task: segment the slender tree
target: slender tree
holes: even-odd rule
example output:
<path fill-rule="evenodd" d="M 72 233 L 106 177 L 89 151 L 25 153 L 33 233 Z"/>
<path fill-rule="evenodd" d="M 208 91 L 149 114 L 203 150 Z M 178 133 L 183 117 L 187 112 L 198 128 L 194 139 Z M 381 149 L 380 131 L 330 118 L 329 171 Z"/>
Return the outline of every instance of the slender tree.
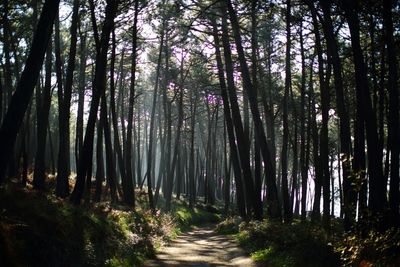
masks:
<path fill-rule="evenodd" d="M 272 218 L 280 218 L 281 215 L 275 178 L 275 172 L 272 165 L 272 160 L 270 153 L 261 119 L 260 114 L 255 96 L 255 92 L 253 91 L 252 84 L 243 49 L 239 25 L 238 23 L 237 16 L 230 0 L 227 0 L 227 6 L 236 44 L 243 81 L 243 84 L 248 96 L 253 120 L 256 131 L 256 137 L 258 139 L 261 149 L 266 176 L 267 190 L 267 197 L 268 215 Z"/>
<path fill-rule="evenodd" d="M 76 182 L 70 200 L 77 205 L 80 203 L 85 187 L 85 180 L 91 168 L 91 159 L 93 151 L 93 141 L 96 119 L 101 96 L 105 89 L 105 85 L 107 61 L 107 56 L 110 38 L 110 34 L 114 26 L 114 19 L 116 15 L 119 0 L 108 0 L 106 6 L 104 23 L 103 24 L 100 42 L 97 51 L 96 60 L 95 75 L 93 83 L 93 92 L 89 115 L 85 135 L 81 158 L 78 166 Z"/>
<path fill-rule="evenodd" d="M 60 107 L 59 122 L 59 141 L 58 168 L 56 192 L 57 196 L 64 197 L 69 194 L 69 185 L 68 180 L 70 173 L 70 122 L 69 124 L 73 81 L 73 77 L 75 68 L 77 45 L 77 34 L 79 14 L 79 0 L 74 0 L 70 33 L 70 41 L 69 56 L 67 66 L 64 90 L 62 94 L 62 102 L 59 103 Z"/>
<path fill-rule="evenodd" d="M 4 181 L 7 169 L 7 166 L 12 156 L 16 138 L 33 93 L 39 74 L 49 42 L 51 36 L 53 23 L 56 15 L 59 3 L 59 0 L 49 1 L 51 0 L 46 0 L 43 6 L 39 21 L 33 39 L 26 63 L 15 91 L 12 97 L 0 129 L 0 147 L 2 148 L 0 152 L 0 184 Z"/>

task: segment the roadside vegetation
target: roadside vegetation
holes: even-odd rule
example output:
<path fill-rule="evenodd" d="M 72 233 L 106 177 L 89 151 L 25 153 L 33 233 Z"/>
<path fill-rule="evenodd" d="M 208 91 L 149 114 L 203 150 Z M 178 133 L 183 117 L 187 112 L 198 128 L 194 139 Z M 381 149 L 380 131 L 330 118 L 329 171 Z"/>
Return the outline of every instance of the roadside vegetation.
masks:
<path fill-rule="evenodd" d="M 400 231 L 393 229 L 388 230 L 383 233 L 372 231 L 365 233 L 361 231 L 355 231 L 350 234 L 344 232 L 339 221 L 335 222 L 335 227 L 334 234 L 326 232 L 320 225 L 312 223 L 308 221 L 293 220 L 292 224 L 287 224 L 269 220 L 245 222 L 238 217 L 229 217 L 217 225 L 217 232 L 234 236 L 239 243 L 251 256 L 254 261 L 258 262 L 262 266 L 269 266 L 273 267 L 284 266 L 288 267 L 295 266 L 323 266 L 327 267 L 344 266 L 399 266 L 400 262 Z"/>
<path fill-rule="evenodd" d="M 215 222 L 219 219 L 219 215 L 206 210 L 201 206 L 191 209 L 185 206 L 185 202 L 175 202 L 172 210 L 169 214 L 158 210 L 154 213 L 146 208 L 145 197 L 146 192 L 137 190 L 138 203 L 135 211 L 117 203 L 112 205 L 108 200 L 88 206 L 82 205 L 77 207 L 64 200 L 56 197 L 51 192 L 40 192 L 31 188 L 21 188 L 18 184 L 11 182 L 0 189 L 0 262 L 6 266 L 140 266 L 148 258 L 153 257 L 158 249 L 177 236 L 181 232 L 189 229 L 193 226 L 208 222 Z"/>

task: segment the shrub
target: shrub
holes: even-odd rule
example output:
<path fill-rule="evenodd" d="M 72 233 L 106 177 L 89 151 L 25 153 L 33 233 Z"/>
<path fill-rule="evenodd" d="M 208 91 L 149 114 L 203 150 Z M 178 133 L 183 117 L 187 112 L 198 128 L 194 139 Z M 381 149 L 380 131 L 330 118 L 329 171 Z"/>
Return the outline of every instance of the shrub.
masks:
<path fill-rule="evenodd" d="M 66 201 L 58 199 L 54 196 L 18 188 L 1 188 L 0 193 L 0 262 L 6 266 L 140 266 L 144 260 L 154 254 L 156 248 L 173 236 L 174 223 L 171 216 L 159 213 L 153 214 L 147 211 L 133 211 L 126 207 L 115 206 L 111 207 L 106 202 L 89 207 L 74 207 Z"/>
<path fill-rule="evenodd" d="M 263 262 L 268 266 L 339 266 L 338 258 L 334 253 L 333 248 L 329 243 L 327 235 L 321 228 L 305 223 L 282 224 L 282 223 L 264 220 L 263 222 L 254 221 L 247 223 L 245 222 L 240 225 L 240 231 L 237 238 L 242 245 L 251 253 L 254 260 Z"/>
<path fill-rule="evenodd" d="M 227 218 L 223 221 L 218 224 L 216 228 L 216 231 L 221 234 L 237 234 L 239 231 L 239 226 L 242 221 L 243 220 L 239 217 L 235 216 L 236 217 L 229 217 Z"/>
<path fill-rule="evenodd" d="M 337 243 L 335 249 L 339 254 L 344 265 L 349 266 L 400 266 L 400 230 L 392 228 L 382 233 L 375 231 L 370 231 L 365 237 L 360 234 L 346 234 L 341 241 Z"/>

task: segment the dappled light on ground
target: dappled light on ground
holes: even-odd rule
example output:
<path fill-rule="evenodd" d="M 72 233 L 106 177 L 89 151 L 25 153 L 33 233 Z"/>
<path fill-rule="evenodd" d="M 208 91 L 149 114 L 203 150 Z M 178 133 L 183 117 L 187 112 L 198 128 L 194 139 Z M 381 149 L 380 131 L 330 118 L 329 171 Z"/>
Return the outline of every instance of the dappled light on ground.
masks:
<path fill-rule="evenodd" d="M 156 255 L 156 259 L 149 261 L 145 264 L 146 267 L 165 266 L 232 266 L 255 266 L 251 259 L 240 249 L 232 238 L 228 236 L 223 236 L 216 233 L 211 226 L 206 227 L 196 228 L 189 232 L 182 234 L 167 247 L 163 248 L 160 253 Z"/>

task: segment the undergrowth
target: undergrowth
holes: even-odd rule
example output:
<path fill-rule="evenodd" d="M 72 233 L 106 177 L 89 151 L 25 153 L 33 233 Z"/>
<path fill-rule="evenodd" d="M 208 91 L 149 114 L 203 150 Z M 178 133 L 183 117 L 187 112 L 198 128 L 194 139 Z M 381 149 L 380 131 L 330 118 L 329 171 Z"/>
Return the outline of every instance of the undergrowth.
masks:
<path fill-rule="evenodd" d="M 354 233 L 345 233 L 341 230 L 337 229 L 330 235 L 322 228 L 309 222 L 301 222 L 296 220 L 290 224 L 285 224 L 268 220 L 260 221 L 243 222 L 239 217 L 230 217 L 221 222 L 217 227 L 217 231 L 222 234 L 227 234 L 234 235 L 238 241 L 251 255 L 252 259 L 264 266 L 287 266 L 285 267 L 304 266 L 363 266 L 367 267 L 378 266 L 400 266 L 400 231 L 395 229 L 391 229 L 383 233 L 372 231 L 365 235 Z"/>
<path fill-rule="evenodd" d="M 179 203 L 174 203 L 172 211 L 172 215 L 175 219 L 180 231 L 186 231 L 190 229 L 194 226 L 200 226 L 206 224 L 212 224 L 217 223 L 221 221 L 221 216 L 217 209 L 211 206 L 203 206 L 199 205 L 193 208 L 190 208 L 186 205 Z"/>
<path fill-rule="evenodd" d="M 157 247 L 172 238 L 175 226 L 172 216 L 158 212 L 154 214 L 145 210 L 138 209 L 134 212 L 123 206 L 111 206 L 106 202 L 89 207 L 77 207 L 70 205 L 67 201 L 59 199 L 50 194 L 40 193 L 34 190 L 24 189 L 9 185 L 0 189 L 0 263 L 4 266 L 112 266 L 140 266 L 145 259 L 153 255 Z"/>
<path fill-rule="evenodd" d="M 372 230 L 366 234 L 356 233 L 350 233 L 344 234 L 335 247 L 336 252 L 340 254 L 343 265 L 352 266 L 386 266 L 391 267 L 400 266 L 400 230 L 392 228 L 382 233 Z"/>

